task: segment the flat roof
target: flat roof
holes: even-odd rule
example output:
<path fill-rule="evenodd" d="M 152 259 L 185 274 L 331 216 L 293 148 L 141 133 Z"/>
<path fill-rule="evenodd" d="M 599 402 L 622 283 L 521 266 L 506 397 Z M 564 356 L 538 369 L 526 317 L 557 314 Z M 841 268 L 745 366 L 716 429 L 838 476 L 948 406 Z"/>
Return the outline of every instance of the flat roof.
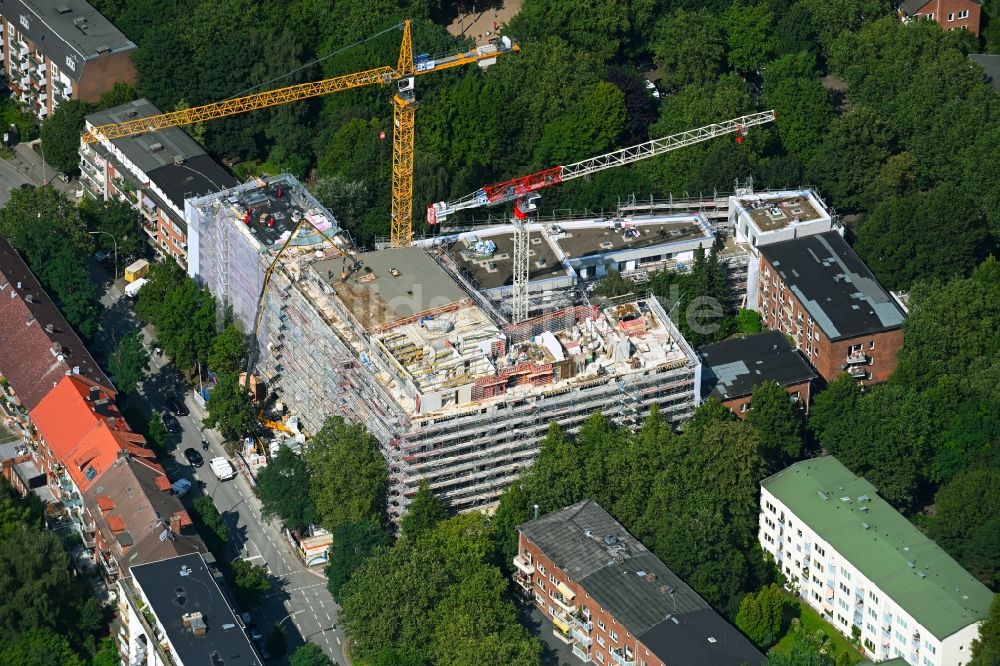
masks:
<path fill-rule="evenodd" d="M 766 659 L 742 634 L 717 613 L 686 583 L 675 574 L 596 502 L 585 500 L 518 526 L 518 530 L 578 584 L 620 624 L 666 663 L 762 664 Z"/>
<path fill-rule="evenodd" d="M 813 205 L 808 194 L 803 192 L 791 194 L 785 193 L 764 193 L 741 197 L 737 201 L 742 210 L 748 214 L 759 229 L 763 232 L 775 231 L 797 223 L 809 222 L 823 217 L 827 214 Z"/>
<path fill-rule="evenodd" d="M 558 235 L 556 241 L 567 257 L 573 259 L 603 254 L 618 250 L 644 248 L 698 238 L 712 238 L 710 234 L 697 218 L 692 217 L 687 219 L 667 222 L 644 221 L 638 220 L 632 221 L 626 220 L 616 228 L 606 223 L 584 227 L 566 224 L 562 226 L 564 233 Z"/>
<path fill-rule="evenodd" d="M 415 314 L 454 303 L 470 297 L 421 247 L 403 247 L 363 253 L 354 256 L 359 265 L 354 269 L 351 257 L 342 257 L 315 262 L 311 265 L 321 280 L 330 285 L 338 298 L 366 330 L 372 330 L 380 326 L 409 317 Z M 344 282 L 341 277 L 346 269 L 351 276 Z"/>
<path fill-rule="evenodd" d="M 993 593 L 879 496 L 875 487 L 865 479 L 854 474 L 834 457 L 828 456 L 799 462 L 765 479 L 761 485 L 813 530 L 934 636 L 942 640 L 963 628 L 988 616 Z"/>
<path fill-rule="evenodd" d="M 785 335 L 776 331 L 768 331 L 752 335 L 725 340 L 702 347 L 698 352 L 703 362 L 702 381 L 702 394 L 712 396 L 724 401 L 749 395 L 755 386 L 766 381 L 774 381 L 783 386 L 789 386 L 813 380 L 818 376 L 799 352 L 790 345 Z"/>
<path fill-rule="evenodd" d="M 193 553 L 135 566 L 131 570 L 135 584 L 142 592 L 180 660 L 185 664 L 224 664 L 228 666 L 261 666 L 261 662 L 200 553 Z M 207 629 L 204 635 L 197 636 L 183 624 L 182 615 L 200 612 Z"/>
<path fill-rule="evenodd" d="M 239 184 L 237 179 L 225 168 L 209 156 L 203 147 L 178 126 L 154 132 L 112 139 L 111 143 L 131 162 L 157 185 L 178 209 L 183 210 L 185 198 L 200 196 L 227 189 Z M 125 104 L 88 115 L 85 121 L 93 127 L 161 114 L 160 110 L 147 99 L 143 98 Z"/>
<path fill-rule="evenodd" d="M 854 337 L 899 328 L 904 320 L 904 313 L 895 300 L 878 282 L 870 270 L 841 236 L 835 232 L 827 232 L 762 246 L 760 251 L 817 324 L 831 340 Z"/>
<path fill-rule="evenodd" d="M 464 236 L 452 244 L 449 249 L 457 266 L 466 273 L 479 288 L 489 289 L 513 285 L 513 257 L 514 251 L 513 232 L 508 230 L 486 230 L 471 236 Z M 529 281 L 543 279 L 566 274 L 566 269 L 560 262 L 547 237 L 537 230 L 529 232 Z M 495 244 L 495 250 L 489 254 L 481 254 L 476 251 L 477 241 L 487 241 Z"/>
<path fill-rule="evenodd" d="M 13 0 L 12 4 L 4 8 L 3 14 L 29 40 L 57 64 L 60 71 L 78 82 L 81 78 L 85 61 L 99 58 L 103 55 L 136 50 L 137 46 L 95 8 L 83 0 Z M 76 68 L 66 67 L 65 58 L 74 58 L 78 63 Z M 24 16 L 29 26 L 19 21 L 20 16 Z"/>

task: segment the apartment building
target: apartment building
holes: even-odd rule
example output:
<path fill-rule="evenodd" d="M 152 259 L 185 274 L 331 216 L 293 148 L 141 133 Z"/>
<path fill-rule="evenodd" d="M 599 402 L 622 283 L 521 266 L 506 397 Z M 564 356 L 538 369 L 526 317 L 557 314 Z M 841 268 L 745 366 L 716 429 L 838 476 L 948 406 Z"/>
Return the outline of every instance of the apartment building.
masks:
<path fill-rule="evenodd" d="M 691 588 L 629 533 L 596 502 L 586 500 L 520 525 L 518 554 L 514 559 L 514 581 L 526 598 L 533 599 L 537 609 L 552 624 L 554 637 L 571 646 L 573 655 L 582 662 L 613 666 L 667 666 L 697 664 L 748 665 L 765 663 L 765 657 Z"/>
<path fill-rule="evenodd" d="M 98 200 L 119 199 L 134 207 L 147 240 L 160 256 L 173 258 L 184 268 L 187 264 L 187 226 L 184 215 L 184 199 L 235 187 L 237 180 L 181 128 L 176 127 L 145 134 L 108 140 L 93 128 L 159 114 L 160 110 L 146 99 L 139 99 L 120 106 L 94 113 L 86 117 L 85 128 L 99 138 L 97 143 L 80 145 L 81 180 L 85 193 Z"/>
<path fill-rule="evenodd" d="M 157 461 L 144 457 L 121 453 L 113 463 L 98 476 L 88 490 L 83 493 L 84 504 L 89 510 L 94 519 L 95 552 L 108 580 L 114 580 L 121 575 L 126 575 L 131 567 L 184 554 L 207 551 L 196 531 L 192 519 L 178 498 L 170 492 L 171 484 L 164 469 Z"/>
<path fill-rule="evenodd" d="M 410 247 L 360 253 L 338 229 L 335 220 L 291 177 L 281 176 L 186 202 L 190 247 L 188 272 L 222 301 L 254 336 L 258 352 L 257 371 L 296 413 L 308 432 L 315 433 L 330 414 L 365 425 L 380 442 L 389 465 L 391 515 L 401 516 L 422 479 L 460 511 L 490 507 L 536 456 L 540 441 L 553 420 L 572 433 L 597 409 L 618 423 L 637 425 L 655 403 L 665 417 L 679 422 L 690 415 L 698 401 L 701 363 L 656 301 L 643 299 L 601 308 L 577 304 L 514 325 L 445 258 L 443 248 Z M 280 261 L 269 270 L 282 247 Z"/>
<path fill-rule="evenodd" d="M 0 22 L 3 28 L 2 39 L 3 72 L 13 97 L 31 110 L 41 119 L 50 116 L 60 103 L 73 98 L 94 103 L 118 81 L 134 85 L 136 73 L 132 58 L 137 47 L 91 5 L 81 0 L 6 0 L 0 7 Z"/>
<path fill-rule="evenodd" d="M 896 354 L 904 342 L 902 326 L 905 315 L 899 304 L 879 283 L 861 259 L 837 232 L 827 232 L 761 246 L 757 308 L 765 326 L 788 335 L 823 379 L 830 382 L 846 371 L 864 384 L 885 382 L 897 366 Z"/>
<path fill-rule="evenodd" d="M 980 34 L 982 1 L 978 0 L 905 0 L 899 5 L 898 14 L 903 22 L 921 19 L 936 21 L 945 30 L 967 30 L 976 36 Z"/>
<path fill-rule="evenodd" d="M 811 386 L 817 375 L 798 351 L 791 346 L 784 334 L 774 331 L 730 339 L 700 347 L 699 354 L 703 364 L 702 381 L 702 396 L 716 398 L 743 420 L 751 408 L 751 394 L 755 386 L 767 381 L 773 381 L 786 388 L 791 400 L 807 413 L 811 397 Z"/>
<path fill-rule="evenodd" d="M 901 657 L 912 666 L 962 666 L 969 662 L 972 641 L 977 638 L 980 624 L 988 615 L 993 594 L 877 494 L 877 490 L 868 481 L 852 473 L 835 458 L 830 456 L 799 462 L 761 482 L 759 541 L 766 552 L 773 558 L 795 591 L 846 637 L 859 633 L 865 655 L 875 661 Z"/>
<path fill-rule="evenodd" d="M 96 549 L 95 532 L 95 507 L 84 502 L 84 494 L 94 486 L 98 478 L 122 456 L 126 455 L 155 462 L 155 455 L 146 446 L 143 436 L 132 431 L 115 404 L 115 393 L 78 375 L 70 374 L 62 379 L 28 414 L 38 433 L 35 455 L 40 467 L 45 471 L 53 496 L 68 512 L 86 547 L 91 550 Z"/>
<path fill-rule="evenodd" d="M 120 629 L 118 635 L 119 646 L 123 648 L 123 661 L 131 666 L 198 666 L 206 664 L 233 666 L 262 666 L 262 662 L 220 586 L 221 576 L 215 568 L 210 554 L 190 553 L 133 566 L 130 577 L 118 580 Z"/>

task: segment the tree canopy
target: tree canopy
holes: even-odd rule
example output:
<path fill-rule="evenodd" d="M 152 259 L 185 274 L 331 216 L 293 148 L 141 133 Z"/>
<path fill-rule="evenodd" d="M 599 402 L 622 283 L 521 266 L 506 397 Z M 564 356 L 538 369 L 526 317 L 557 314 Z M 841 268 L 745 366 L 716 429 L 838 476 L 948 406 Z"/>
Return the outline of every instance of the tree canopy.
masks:
<path fill-rule="evenodd" d="M 125 336 L 119 341 L 108 360 L 108 367 L 111 373 L 115 376 L 118 389 L 126 393 L 134 392 L 143 379 L 148 368 L 149 354 L 142 341 L 141 333 L 137 332 Z"/>
<path fill-rule="evenodd" d="M 257 474 L 257 489 L 264 508 L 264 517 L 278 516 L 290 529 L 302 530 L 317 522 L 317 513 L 310 489 L 311 484 L 310 477 L 305 460 L 286 446 L 282 446 L 266 467 Z"/>

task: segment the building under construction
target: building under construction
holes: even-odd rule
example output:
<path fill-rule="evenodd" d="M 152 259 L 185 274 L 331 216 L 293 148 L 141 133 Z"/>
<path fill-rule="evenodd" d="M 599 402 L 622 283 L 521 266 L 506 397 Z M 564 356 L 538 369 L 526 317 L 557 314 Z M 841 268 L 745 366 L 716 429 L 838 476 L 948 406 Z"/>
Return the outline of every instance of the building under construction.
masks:
<path fill-rule="evenodd" d="M 186 201 L 189 232 L 189 272 L 226 304 L 256 340 L 257 369 L 312 433 L 332 414 L 363 424 L 380 440 L 391 473 L 390 512 L 398 518 L 423 479 L 458 510 L 489 507 L 532 461 L 550 422 L 556 421 L 572 433 L 596 410 L 619 423 L 637 424 L 655 403 L 666 417 L 677 422 L 689 416 L 699 399 L 700 361 L 655 300 L 641 299 L 599 307 L 582 302 L 514 324 L 457 268 L 448 247 L 411 247 L 359 253 L 339 229 L 334 218 L 291 176 L 254 181 L 217 194 Z"/>

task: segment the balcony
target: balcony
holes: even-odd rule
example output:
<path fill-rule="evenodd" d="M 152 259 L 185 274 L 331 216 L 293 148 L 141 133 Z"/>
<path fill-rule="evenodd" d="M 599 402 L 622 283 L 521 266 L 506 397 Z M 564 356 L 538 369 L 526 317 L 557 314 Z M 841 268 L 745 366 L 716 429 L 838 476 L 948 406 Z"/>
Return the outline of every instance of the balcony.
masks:
<path fill-rule="evenodd" d="M 851 376 L 856 379 L 865 379 L 868 377 L 868 373 L 864 366 L 856 365 L 848 367 L 848 371 Z"/>
<path fill-rule="evenodd" d="M 531 562 L 521 558 L 523 556 L 517 556 L 512 560 L 515 567 L 523 573 L 529 575 L 529 576 L 533 574 L 535 570 Z"/>
<path fill-rule="evenodd" d="M 519 571 L 514 573 L 513 579 L 517 586 L 527 594 L 532 592 L 532 576 Z"/>
<path fill-rule="evenodd" d="M 588 633 L 577 626 L 576 626 L 571 629 L 571 637 L 581 645 L 589 648 L 593 641 L 592 637 Z"/>
<path fill-rule="evenodd" d="M 609 650 L 609 655 L 611 656 L 613 661 L 621 666 L 635 666 L 636 662 L 634 654 L 621 648 Z"/>
<path fill-rule="evenodd" d="M 867 364 L 870 360 L 868 356 L 862 351 L 858 351 L 854 352 L 849 352 L 846 358 L 846 362 L 851 365 L 862 364 Z"/>
<path fill-rule="evenodd" d="M 591 662 L 591 658 L 590 653 L 578 644 L 574 644 L 572 648 L 573 655 L 585 663 Z"/>
<path fill-rule="evenodd" d="M 551 597 L 557 606 L 570 616 L 576 612 L 577 608 L 574 602 L 575 596 L 573 592 L 563 583 L 559 583 L 557 587 L 558 591 Z"/>
<path fill-rule="evenodd" d="M 573 643 L 573 638 L 570 633 L 570 625 L 563 619 L 558 616 L 552 616 L 553 627 L 553 635 L 561 641 L 567 644 Z"/>

